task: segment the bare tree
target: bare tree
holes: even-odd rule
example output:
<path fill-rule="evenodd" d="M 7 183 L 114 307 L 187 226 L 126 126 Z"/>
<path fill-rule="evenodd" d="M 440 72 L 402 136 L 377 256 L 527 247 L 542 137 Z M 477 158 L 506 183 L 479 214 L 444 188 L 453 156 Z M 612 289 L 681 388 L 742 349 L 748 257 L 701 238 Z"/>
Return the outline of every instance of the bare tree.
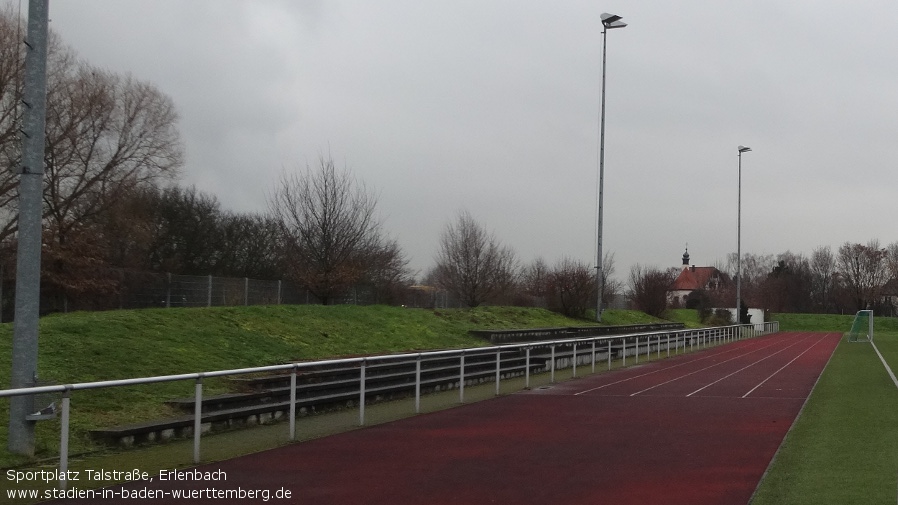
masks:
<path fill-rule="evenodd" d="M 475 307 L 487 302 L 494 301 L 509 290 L 515 282 L 517 262 L 514 252 L 509 248 L 502 246 L 494 236 L 488 233 L 473 218 L 468 212 L 461 212 L 455 222 L 447 224 L 441 236 L 439 253 L 437 259 L 437 277 L 439 286 L 455 295 L 465 304 L 470 307 Z"/>
<path fill-rule="evenodd" d="M 545 307 L 547 302 L 546 298 L 547 294 L 547 287 L 550 273 L 550 269 L 543 258 L 538 258 L 522 269 L 520 281 L 521 290 L 524 295 L 530 298 L 529 304 L 533 306 Z"/>
<path fill-rule="evenodd" d="M 380 237 L 369 250 L 364 252 L 364 260 L 365 270 L 361 281 L 368 284 L 374 288 L 374 294 L 377 303 L 398 303 L 405 294 L 407 288 L 413 284 L 414 276 L 408 265 L 409 261 L 405 256 L 396 240 L 383 237 Z"/>
<path fill-rule="evenodd" d="M 817 247 L 812 253 L 810 261 L 811 279 L 812 279 L 811 290 L 811 298 L 814 305 L 821 311 L 825 312 L 833 308 L 833 296 L 835 285 L 836 263 L 835 258 L 829 246 Z"/>
<path fill-rule="evenodd" d="M 631 267 L 629 279 L 630 294 L 632 301 L 637 309 L 656 317 L 661 317 L 666 309 L 667 297 L 667 291 L 675 279 L 675 270 L 663 271 L 655 267 L 647 267 L 637 264 Z"/>
<path fill-rule="evenodd" d="M 623 292 L 623 283 L 613 277 L 616 272 L 614 253 L 610 252 L 605 252 L 603 260 L 602 274 L 604 278 L 602 285 L 602 308 L 608 308 L 615 298 Z"/>
<path fill-rule="evenodd" d="M 309 167 L 301 174 L 284 175 L 269 202 L 270 211 L 280 225 L 283 239 L 285 266 L 288 276 L 307 287 L 323 304 L 328 304 L 365 276 L 367 261 L 375 251 L 398 253 L 398 248 L 389 247 L 381 235 L 380 225 L 375 216 L 377 199 L 365 186 L 354 179 L 349 172 L 338 170 L 332 159 L 321 156 L 318 170 L 314 171 Z"/>
<path fill-rule="evenodd" d="M 593 270 L 589 264 L 584 262 L 565 257 L 555 265 L 548 277 L 547 294 L 550 309 L 571 317 L 585 317 L 587 309 L 591 307 L 595 301 L 597 288 Z"/>
<path fill-rule="evenodd" d="M 63 248 L 69 234 L 111 207 L 134 187 L 174 177 L 183 162 L 183 148 L 176 125 L 178 117 L 172 100 L 151 84 L 102 70 L 77 59 L 73 50 L 62 44 L 57 36 L 51 33 L 48 59 L 47 140 L 44 200 L 44 212 L 50 242 L 57 242 Z M 16 38 L 21 20 L 8 8 L 0 12 L 0 41 L 3 58 L 0 64 L 0 157 L 5 166 L 16 167 L 19 163 L 18 131 L 22 57 L 21 38 Z M 16 193 L 18 176 L 6 171 L 0 179 L 0 241 L 14 235 L 17 227 Z"/>
<path fill-rule="evenodd" d="M 45 205 L 47 216 L 57 230 L 57 241 L 64 244 L 69 230 L 105 211 L 134 188 L 149 185 L 174 177 L 182 163 L 183 152 L 176 126 L 178 116 L 171 100 L 152 85 L 81 64 L 62 75 L 60 81 L 54 83 L 48 95 L 47 146 Z"/>
<path fill-rule="evenodd" d="M 14 233 L 17 215 L 18 179 L 17 168 L 20 162 L 21 154 L 20 130 L 22 126 L 22 110 L 20 106 L 22 98 L 22 86 L 24 71 L 24 46 L 21 42 L 25 32 L 25 28 L 21 20 L 13 10 L 11 4 L 6 4 L 0 11 L 0 167 L 0 240 L 6 239 Z"/>
<path fill-rule="evenodd" d="M 845 243 L 838 249 L 837 266 L 841 278 L 852 299 L 855 311 L 873 307 L 878 301 L 879 292 L 887 275 L 886 260 L 886 250 L 880 247 L 879 241 L 874 239 L 870 241 L 865 245 L 857 243 Z"/>

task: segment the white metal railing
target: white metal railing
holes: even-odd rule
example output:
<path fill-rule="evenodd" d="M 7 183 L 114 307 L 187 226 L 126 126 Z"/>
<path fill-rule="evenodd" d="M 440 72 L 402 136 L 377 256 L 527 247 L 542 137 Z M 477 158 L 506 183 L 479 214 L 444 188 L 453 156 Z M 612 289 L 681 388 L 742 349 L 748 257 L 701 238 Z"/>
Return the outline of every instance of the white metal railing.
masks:
<path fill-rule="evenodd" d="M 366 370 L 371 363 L 394 360 L 410 360 L 415 362 L 415 413 L 420 413 L 422 362 L 429 358 L 459 357 L 459 401 L 464 403 L 465 369 L 465 357 L 496 352 L 495 382 L 497 396 L 501 379 L 501 352 L 512 350 L 525 351 L 525 389 L 530 384 L 532 350 L 549 348 L 549 365 L 550 381 L 555 383 L 555 374 L 558 361 L 570 353 L 571 358 L 572 376 L 577 375 L 578 347 L 588 345 L 592 369 L 595 373 L 597 353 L 607 353 L 607 368 L 611 368 L 613 356 L 619 356 L 624 367 L 628 356 L 632 356 L 637 364 L 642 353 L 649 360 L 653 348 L 658 358 L 662 354 L 662 346 L 669 357 L 673 346 L 675 354 L 687 346 L 689 350 L 779 332 L 779 322 L 761 323 L 718 327 L 578 338 L 502 345 L 498 346 L 350 358 L 184 374 L 0 390 L 0 398 L 5 397 L 54 393 L 62 393 L 61 408 L 59 480 L 59 489 L 65 489 L 68 466 L 70 395 L 75 391 L 189 380 L 195 381 L 193 440 L 193 461 L 200 463 L 202 421 L 203 380 L 207 378 L 256 373 L 290 371 L 289 438 L 296 440 L 296 403 L 297 373 L 300 369 L 325 365 L 355 364 L 359 366 L 359 425 L 365 424 Z M 569 353 L 556 354 L 556 347 L 572 347 Z"/>

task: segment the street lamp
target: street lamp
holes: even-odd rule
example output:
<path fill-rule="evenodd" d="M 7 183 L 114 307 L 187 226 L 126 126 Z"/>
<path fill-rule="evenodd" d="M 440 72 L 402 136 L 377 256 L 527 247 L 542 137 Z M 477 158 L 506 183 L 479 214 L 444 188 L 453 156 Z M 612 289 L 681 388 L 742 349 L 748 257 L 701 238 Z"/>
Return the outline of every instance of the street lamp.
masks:
<path fill-rule="evenodd" d="M 604 29 L 602 33 L 603 37 L 601 102 L 600 125 L 599 184 L 597 238 L 597 292 L 596 321 L 601 323 L 602 301 L 602 296 L 604 285 L 603 260 L 602 253 L 603 213 L 603 204 L 604 156 L 605 120 L 605 95 L 607 30 L 628 26 L 621 21 L 621 16 L 603 13 L 601 18 Z"/>
<path fill-rule="evenodd" d="M 738 148 L 738 192 L 737 215 L 737 275 L 736 298 L 736 318 L 737 324 L 741 324 L 741 236 L 741 159 L 744 152 L 752 151 L 750 147 L 739 145 Z"/>

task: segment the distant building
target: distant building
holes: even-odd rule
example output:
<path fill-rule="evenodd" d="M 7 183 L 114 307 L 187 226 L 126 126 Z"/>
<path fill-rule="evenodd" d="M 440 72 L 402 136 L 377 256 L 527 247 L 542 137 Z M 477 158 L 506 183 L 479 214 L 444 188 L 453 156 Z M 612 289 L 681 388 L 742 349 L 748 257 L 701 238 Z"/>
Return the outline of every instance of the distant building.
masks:
<path fill-rule="evenodd" d="M 694 291 L 703 290 L 711 294 L 715 293 L 725 287 L 729 281 L 727 276 L 715 267 L 698 267 L 689 264 L 690 257 L 687 248 L 682 257 L 682 267 L 680 273 L 667 292 L 668 305 L 672 307 L 685 307 L 688 298 Z"/>

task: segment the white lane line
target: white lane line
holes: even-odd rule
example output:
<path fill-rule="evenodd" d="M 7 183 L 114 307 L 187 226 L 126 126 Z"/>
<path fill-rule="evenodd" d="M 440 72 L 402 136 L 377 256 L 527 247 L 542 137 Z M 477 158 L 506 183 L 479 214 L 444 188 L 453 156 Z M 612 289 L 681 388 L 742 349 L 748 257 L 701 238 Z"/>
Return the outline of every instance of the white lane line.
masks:
<path fill-rule="evenodd" d="M 871 340 L 871 344 L 892 380 L 897 389 L 898 387 L 898 379 L 878 349 L 873 341 Z"/>
<path fill-rule="evenodd" d="M 690 365 L 700 361 L 717 357 L 728 353 L 740 351 L 746 346 L 741 345 L 740 346 L 729 349 L 682 363 L 623 379 L 575 393 L 574 396 L 580 395 L 608 387 L 617 384 L 657 373 L 669 370 L 683 366 Z M 758 349 L 756 350 L 761 350 L 776 344 L 774 343 Z M 739 344 L 743 342 L 738 342 L 735 344 Z"/>
<path fill-rule="evenodd" d="M 698 373 L 734 360 L 754 353 L 765 349 L 772 346 L 772 344 L 729 359 L 715 364 L 689 373 L 664 382 L 655 385 L 629 395 L 632 397 L 653 389 L 692 375 Z M 796 344 L 792 343 L 789 347 Z"/>
<path fill-rule="evenodd" d="M 816 342 L 809 347 L 804 351 L 775 372 L 758 384 L 753 388 L 743 395 L 741 398 L 745 398 L 753 392 L 759 388 L 770 379 L 790 365 L 804 354 L 810 350 L 828 336 L 828 334 L 822 337 Z"/>
<path fill-rule="evenodd" d="M 778 354 L 802 342 L 808 338 L 806 338 L 796 342 L 780 350 L 752 363 L 706 385 L 686 395 L 688 398 L 715 384 L 720 382 L 749 368 Z"/>

